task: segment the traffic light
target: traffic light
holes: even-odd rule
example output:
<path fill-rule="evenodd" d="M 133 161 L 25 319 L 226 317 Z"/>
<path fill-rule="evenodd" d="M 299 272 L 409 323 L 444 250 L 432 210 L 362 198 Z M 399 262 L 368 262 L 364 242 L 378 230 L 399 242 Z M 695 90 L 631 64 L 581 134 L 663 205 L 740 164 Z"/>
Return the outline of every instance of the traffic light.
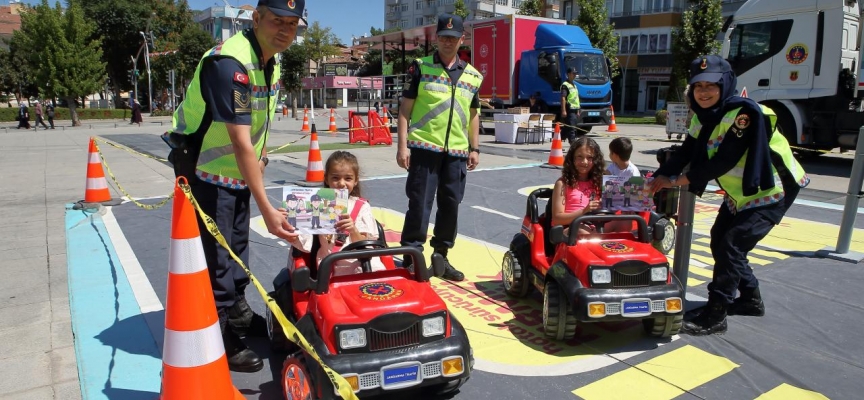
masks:
<path fill-rule="evenodd" d="M 127 70 L 127 72 L 130 82 L 134 81 L 135 79 L 135 70 L 129 69 L 131 70 Z"/>

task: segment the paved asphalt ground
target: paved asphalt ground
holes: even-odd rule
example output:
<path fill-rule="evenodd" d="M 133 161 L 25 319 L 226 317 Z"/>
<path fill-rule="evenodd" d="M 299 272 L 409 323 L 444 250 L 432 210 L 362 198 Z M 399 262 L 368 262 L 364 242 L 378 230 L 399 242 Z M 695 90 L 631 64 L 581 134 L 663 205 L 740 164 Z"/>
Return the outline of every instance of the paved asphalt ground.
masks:
<path fill-rule="evenodd" d="M 763 318 L 732 317 L 727 335 L 704 338 L 682 336 L 670 342 L 645 339 L 638 324 L 594 324 L 580 328 L 576 338 L 566 343 L 552 343 L 540 338 L 536 317 L 541 301 L 537 293 L 523 301 L 508 300 L 500 291 L 500 259 L 524 212 L 526 188 L 552 184 L 558 171 L 536 167 L 548 158 L 548 145 L 497 145 L 490 134 L 482 137 L 481 171 L 471 173 L 460 217 L 460 240 L 451 257 L 469 278 L 458 286 L 438 280 L 433 284 L 468 330 L 478 362 L 471 379 L 454 398 L 550 399 L 671 398 L 776 399 L 858 398 L 864 387 L 864 347 L 859 342 L 864 307 L 860 291 L 864 271 L 860 265 L 820 258 L 816 251 L 835 244 L 852 157 L 834 153 L 804 163 L 813 180 L 787 218 L 751 257 L 766 296 L 768 315 Z M 173 172 L 162 160 L 168 150 L 158 138 L 171 121 L 155 117 L 139 127 L 116 121 L 85 121 L 85 126 L 47 131 L 21 131 L 0 127 L 0 165 L 7 181 L 0 210 L 0 272 L 6 275 L 0 284 L 6 300 L 0 307 L 0 399 L 150 399 L 158 397 L 164 299 L 171 206 L 145 211 L 129 202 L 91 214 L 68 208 L 83 197 L 88 138 L 95 135 L 153 157 L 147 157 L 99 143 L 107 165 L 130 195 L 152 205 L 172 191 Z M 406 205 L 403 172 L 396 167 L 393 147 L 352 148 L 362 162 L 364 194 L 376 208 L 376 216 L 397 239 Z M 718 197 L 708 196 L 698 204 L 688 282 L 688 292 L 704 298 L 712 267 L 706 238 Z M 233 374 L 234 383 L 247 398 L 281 399 L 276 381 L 281 362 L 261 340 L 252 346 L 268 359 L 267 368 L 258 374 Z M 265 288 L 288 259 L 283 243 L 253 232 L 250 264 Z M 633 160 L 639 167 L 654 168 L 656 150 L 670 145 L 661 127 L 620 125 L 618 134 L 636 139 Z M 277 187 L 304 177 L 305 152 L 273 156 L 266 176 L 273 198 L 279 197 Z M 503 308 L 500 324 L 485 322 L 469 309 L 454 306 L 466 298 L 484 299 Z M 279 118 L 269 144 L 279 145 L 303 138 L 298 120 Z M 857 222 L 851 249 L 864 253 L 863 225 Z M 320 134 L 321 143 L 345 143 L 347 135 Z M 611 139 L 602 127 L 594 135 L 604 150 Z M 250 289 L 253 309 L 263 313 L 263 304 Z M 347 124 L 341 117 L 337 125 L 344 130 Z M 114 197 L 124 196 L 111 184 Z M 319 126 L 326 125 L 326 118 L 317 117 Z"/>

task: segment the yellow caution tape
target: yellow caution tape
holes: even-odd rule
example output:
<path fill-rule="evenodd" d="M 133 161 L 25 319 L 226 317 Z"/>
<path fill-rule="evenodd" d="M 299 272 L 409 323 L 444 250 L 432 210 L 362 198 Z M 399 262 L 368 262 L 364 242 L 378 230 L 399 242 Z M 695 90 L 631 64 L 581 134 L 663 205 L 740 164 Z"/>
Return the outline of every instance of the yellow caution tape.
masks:
<path fill-rule="evenodd" d="M 191 193 L 191 187 L 187 184 L 179 183 L 184 194 L 193 205 L 210 233 L 222 247 L 228 251 L 231 257 L 246 273 L 264 300 L 267 306 L 279 323 L 286 337 L 299 346 L 308 354 L 317 361 L 327 375 L 342 398 L 354 400 L 358 399 L 349 383 L 340 375 L 326 365 L 314 349 L 297 329 L 285 316 L 281 309 L 258 281 L 250 270 L 228 245 L 212 218 L 205 214 Z"/>
<path fill-rule="evenodd" d="M 95 141 L 104 143 L 119 149 L 141 156 L 156 160 L 162 162 L 167 162 L 168 160 L 140 152 L 126 146 L 119 144 L 103 139 L 99 137 L 94 137 Z"/>
<path fill-rule="evenodd" d="M 101 162 L 114 184 L 132 203 L 141 208 L 148 210 L 155 210 L 167 204 L 173 197 L 173 191 L 162 201 L 156 204 L 150 205 L 141 203 L 136 200 L 120 185 L 105 159 L 98 144 L 94 140 L 94 145 L 100 157 Z M 102 141 L 97 138 L 96 141 Z M 149 157 L 152 158 L 156 157 Z"/>

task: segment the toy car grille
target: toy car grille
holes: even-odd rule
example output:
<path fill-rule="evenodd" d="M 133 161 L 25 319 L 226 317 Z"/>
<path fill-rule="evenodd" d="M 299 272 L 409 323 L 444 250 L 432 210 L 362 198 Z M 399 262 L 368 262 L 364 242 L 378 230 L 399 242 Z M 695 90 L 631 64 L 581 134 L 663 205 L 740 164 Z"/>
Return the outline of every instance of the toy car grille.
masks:
<path fill-rule="evenodd" d="M 368 373 L 359 376 L 359 385 L 361 390 L 365 389 L 376 388 L 380 386 L 380 373 L 376 372 Z"/>
<path fill-rule="evenodd" d="M 420 343 L 421 327 L 419 321 L 408 328 L 399 332 L 391 333 L 380 332 L 370 328 L 370 351 L 379 351 L 416 345 Z"/>
<path fill-rule="evenodd" d="M 650 269 L 646 269 L 642 272 L 635 274 L 626 274 L 616 269 L 612 273 L 612 286 L 615 288 L 621 288 L 642 287 L 649 286 L 651 281 L 651 276 Z"/>
<path fill-rule="evenodd" d="M 620 314 L 620 303 L 606 303 L 606 314 L 609 315 L 616 315 Z"/>
<path fill-rule="evenodd" d="M 442 374 L 441 369 L 441 362 L 430 362 L 432 363 L 423 364 L 422 368 L 423 374 L 424 379 L 434 377 L 440 376 Z"/>
<path fill-rule="evenodd" d="M 653 312 L 665 312 L 666 310 L 665 300 L 655 300 L 651 302 L 652 313 Z"/>

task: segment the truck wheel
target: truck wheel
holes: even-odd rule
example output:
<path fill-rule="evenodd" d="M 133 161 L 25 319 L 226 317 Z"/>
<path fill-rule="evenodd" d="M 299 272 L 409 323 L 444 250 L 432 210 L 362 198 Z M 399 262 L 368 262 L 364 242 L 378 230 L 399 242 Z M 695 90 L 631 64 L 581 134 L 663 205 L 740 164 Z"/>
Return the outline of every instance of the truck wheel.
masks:
<path fill-rule="evenodd" d="M 654 237 L 652 241 L 652 246 L 665 255 L 669 253 L 674 248 L 675 242 L 675 235 L 676 233 L 674 225 L 667 218 L 660 218 L 654 225 L 653 229 Z"/>
<path fill-rule="evenodd" d="M 679 333 L 683 323 L 683 316 L 679 315 L 675 316 L 651 318 L 642 319 L 643 328 L 647 334 L 653 337 L 661 337 L 665 338 L 673 336 Z"/>
<path fill-rule="evenodd" d="M 512 251 L 507 251 L 503 257 L 502 266 L 502 283 L 507 294 L 514 297 L 521 298 L 526 296 L 530 289 L 528 278 L 526 271 Z"/>
<path fill-rule="evenodd" d="M 572 338 L 575 334 L 577 323 L 566 296 L 555 281 L 550 281 L 545 284 L 543 295 L 543 313 L 542 313 L 544 332 L 547 337 L 558 340 L 564 340 Z"/>
<path fill-rule="evenodd" d="M 288 357 L 284 363 L 281 377 L 283 392 L 287 400 L 311 400 L 316 398 L 313 385 L 311 378 L 302 362 L 302 358 L 294 357 Z"/>

